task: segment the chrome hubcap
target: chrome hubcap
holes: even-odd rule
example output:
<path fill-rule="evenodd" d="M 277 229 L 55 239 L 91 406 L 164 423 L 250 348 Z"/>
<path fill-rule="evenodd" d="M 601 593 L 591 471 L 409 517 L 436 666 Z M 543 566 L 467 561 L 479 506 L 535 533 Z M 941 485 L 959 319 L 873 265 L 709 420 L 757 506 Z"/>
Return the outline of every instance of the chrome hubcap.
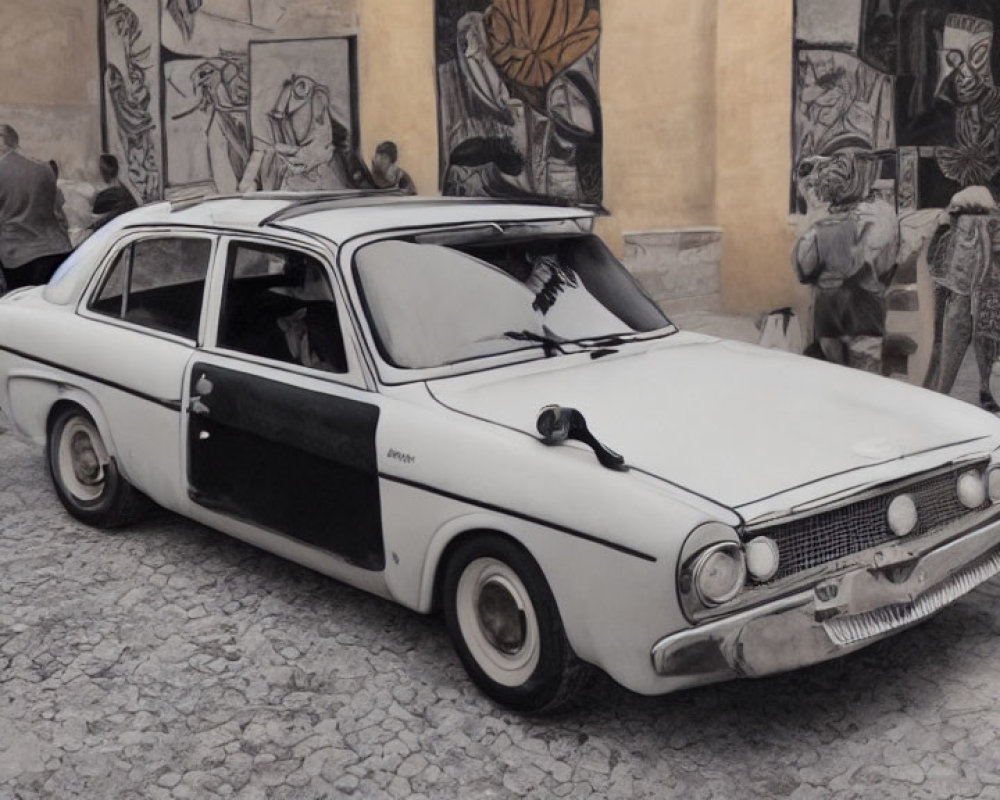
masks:
<path fill-rule="evenodd" d="M 523 648 L 526 640 L 526 623 L 524 611 L 519 605 L 514 588 L 502 576 L 492 576 L 481 588 L 477 605 L 478 620 L 484 635 L 489 643 L 504 655 L 515 655 Z"/>
<path fill-rule="evenodd" d="M 485 556 L 472 560 L 464 569 L 456 587 L 456 613 L 462 636 L 471 656 L 491 680 L 504 686 L 522 686 L 530 679 L 538 665 L 541 653 L 541 640 L 538 620 L 529 592 L 516 572 L 507 564 L 496 558 Z"/>
<path fill-rule="evenodd" d="M 65 425 L 59 438 L 57 456 L 57 464 L 60 481 L 68 492 L 76 499 L 83 502 L 93 502 L 99 499 L 105 490 L 106 476 L 105 465 L 108 459 L 98 432 L 90 421 L 82 417 L 73 417 Z"/>
<path fill-rule="evenodd" d="M 95 486 L 103 480 L 103 472 L 99 458 L 94 448 L 92 441 L 87 433 L 83 431 L 76 431 L 70 441 L 70 447 L 73 470 L 77 480 L 86 486 Z"/>

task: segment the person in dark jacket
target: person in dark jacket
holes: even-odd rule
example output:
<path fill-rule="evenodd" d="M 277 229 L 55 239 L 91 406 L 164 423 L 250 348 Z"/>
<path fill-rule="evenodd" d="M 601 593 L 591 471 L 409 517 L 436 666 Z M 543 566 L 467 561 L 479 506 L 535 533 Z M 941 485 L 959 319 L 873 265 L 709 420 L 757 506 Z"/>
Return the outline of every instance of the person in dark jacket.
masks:
<path fill-rule="evenodd" d="M 0 263 L 7 289 L 46 283 L 72 249 L 66 228 L 58 219 L 55 212 L 57 192 L 56 179 L 49 165 L 26 157 L 19 152 L 19 136 L 11 125 L 0 124 Z"/>
<path fill-rule="evenodd" d="M 384 141 L 377 145 L 373 160 L 371 173 L 377 188 L 396 188 L 409 195 L 417 195 L 417 189 L 411 177 L 398 164 L 398 149 L 395 143 L 391 141 Z"/>
<path fill-rule="evenodd" d="M 102 154 L 99 159 L 99 168 L 102 180 L 106 186 L 94 196 L 92 211 L 98 217 L 90 227 L 94 230 L 98 229 L 112 219 L 137 207 L 137 202 L 127 188 L 121 184 L 119 177 L 119 166 L 117 158 L 113 155 L 107 154 Z"/>

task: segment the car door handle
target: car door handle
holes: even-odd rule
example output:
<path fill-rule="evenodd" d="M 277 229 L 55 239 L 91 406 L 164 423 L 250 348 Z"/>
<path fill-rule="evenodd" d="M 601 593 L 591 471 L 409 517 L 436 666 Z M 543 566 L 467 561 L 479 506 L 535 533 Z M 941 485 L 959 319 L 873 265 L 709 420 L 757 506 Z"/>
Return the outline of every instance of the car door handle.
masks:
<path fill-rule="evenodd" d="M 200 396 L 193 396 L 190 401 L 189 405 L 189 409 L 192 414 L 200 416 L 208 416 L 210 413 L 210 409 L 202 400 Z"/>

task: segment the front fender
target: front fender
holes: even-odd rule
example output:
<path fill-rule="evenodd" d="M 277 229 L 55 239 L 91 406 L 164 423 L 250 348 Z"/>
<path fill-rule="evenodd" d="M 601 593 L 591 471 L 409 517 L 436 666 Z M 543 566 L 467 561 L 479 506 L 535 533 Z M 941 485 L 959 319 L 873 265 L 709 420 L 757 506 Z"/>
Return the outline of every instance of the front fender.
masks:
<path fill-rule="evenodd" d="M 570 644 L 579 657 L 602 668 L 623 685 L 638 690 L 646 689 L 655 678 L 649 657 L 650 647 L 668 631 L 676 632 L 690 627 L 679 607 L 676 585 L 676 556 L 688 531 L 702 518 L 691 512 L 663 520 L 662 544 L 646 557 L 614 547 L 614 542 L 604 542 L 510 514 L 478 508 L 457 498 L 444 496 L 428 488 L 383 478 L 382 490 L 387 550 L 386 584 L 392 598 L 423 613 L 432 611 L 435 591 L 449 545 L 461 537 L 486 531 L 505 535 L 521 545 L 539 565 L 551 589 Z"/>

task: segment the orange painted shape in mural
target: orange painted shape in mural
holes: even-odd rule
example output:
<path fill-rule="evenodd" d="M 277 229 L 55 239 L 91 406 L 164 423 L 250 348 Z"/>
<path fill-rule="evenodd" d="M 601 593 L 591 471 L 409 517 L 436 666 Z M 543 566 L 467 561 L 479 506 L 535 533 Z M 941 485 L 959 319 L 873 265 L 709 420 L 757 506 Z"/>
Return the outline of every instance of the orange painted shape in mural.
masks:
<path fill-rule="evenodd" d="M 586 11 L 585 0 L 495 0 L 485 14 L 485 24 L 492 60 L 508 79 L 525 86 L 536 88 L 544 87 L 556 76 L 575 62 L 597 43 L 600 35 L 600 16 L 597 10 Z"/>

